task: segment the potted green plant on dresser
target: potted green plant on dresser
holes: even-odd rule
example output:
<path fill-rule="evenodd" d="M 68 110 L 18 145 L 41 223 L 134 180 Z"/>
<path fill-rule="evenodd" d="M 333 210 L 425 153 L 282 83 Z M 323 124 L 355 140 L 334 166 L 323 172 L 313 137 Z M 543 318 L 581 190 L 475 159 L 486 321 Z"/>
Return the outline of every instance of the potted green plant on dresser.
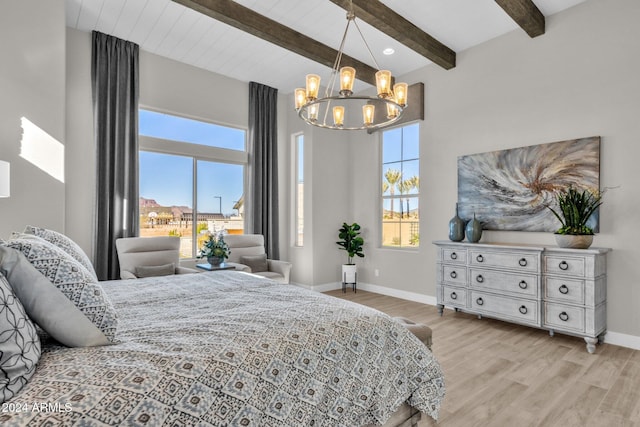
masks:
<path fill-rule="evenodd" d="M 347 264 L 342 264 L 342 278 L 343 292 L 346 292 L 346 285 L 351 284 L 354 291 L 356 290 L 357 278 L 357 266 L 353 263 L 353 259 L 355 256 L 363 258 L 365 256 L 363 250 L 364 240 L 360 235 L 361 226 L 356 223 L 350 225 L 345 222 L 339 230 L 339 234 L 338 236 L 340 240 L 336 242 L 340 247 L 341 250 L 345 250 L 347 253 Z"/>
<path fill-rule="evenodd" d="M 592 191 L 587 189 L 580 191 L 571 186 L 559 191 L 555 195 L 556 209 L 548 205 L 546 207 L 556 216 L 561 223 L 561 227 L 555 232 L 556 243 L 563 248 L 586 249 L 590 247 L 592 243 L 594 232 L 592 228 L 587 225 L 590 218 L 602 203 L 602 199 L 603 193 L 599 191 Z"/>

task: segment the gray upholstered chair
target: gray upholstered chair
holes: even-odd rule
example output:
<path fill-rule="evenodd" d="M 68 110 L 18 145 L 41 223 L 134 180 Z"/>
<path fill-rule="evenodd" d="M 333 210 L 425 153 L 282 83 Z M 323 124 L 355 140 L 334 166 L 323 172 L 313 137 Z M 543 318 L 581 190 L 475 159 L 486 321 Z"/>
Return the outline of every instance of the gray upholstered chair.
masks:
<path fill-rule="evenodd" d="M 140 277 L 174 274 L 199 273 L 198 270 L 182 267 L 179 264 L 179 258 L 180 238 L 175 236 L 160 236 L 158 237 L 143 237 L 121 238 L 116 240 L 116 245 L 119 261 L 121 279 L 134 279 Z M 173 267 L 169 266 L 173 263 Z"/>
<path fill-rule="evenodd" d="M 289 283 L 290 271 L 292 267 L 291 263 L 285 261 L 266 259 L 266 254 L 264 244 L 264 236 L 260 234 L 248 234 L 238 235 L 231 234 L 223 236 L 230 249 L 229 257 L 226 264 L 235 266 L 237 271 L 245 271 L 284 283 Z"/>

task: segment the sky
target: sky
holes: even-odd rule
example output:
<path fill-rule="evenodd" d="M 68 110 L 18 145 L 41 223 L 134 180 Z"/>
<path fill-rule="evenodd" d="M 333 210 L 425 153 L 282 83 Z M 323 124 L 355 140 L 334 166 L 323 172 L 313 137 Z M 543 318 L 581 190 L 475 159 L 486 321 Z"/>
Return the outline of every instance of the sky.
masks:
<path fill-rule="evenodd" d="M 160 205 L 167 206 L 175 205 L 193 207 L 193 170 L 197 169 L 196 179 L 197 185 L 198 211 L 208 213 L 223 213 L 227 215 L 234 213 L 233 205 L 243 196 L 244 166 L 200 160 L 195 161 L 190 157 L 144 151 L 140 151 L 140 197 L 155 199 Z M 245 150 L 245 131 L 144 110 L 140 110 L 139 133 L 142 135 L 209 146 L 240 150 Z"/>

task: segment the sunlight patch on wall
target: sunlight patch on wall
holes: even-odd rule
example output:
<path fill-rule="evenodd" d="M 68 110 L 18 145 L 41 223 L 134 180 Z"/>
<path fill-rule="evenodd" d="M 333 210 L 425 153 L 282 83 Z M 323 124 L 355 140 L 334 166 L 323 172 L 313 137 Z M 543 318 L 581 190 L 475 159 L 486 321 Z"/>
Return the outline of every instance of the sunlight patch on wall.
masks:
<path fill-rule="evenodd" d="M 51 176 L 62 183 L 64 183 L 64 145 L 26 118 L 22 116 L 21 120 L 23 132 L 22 136 L 20 156 Z"/>

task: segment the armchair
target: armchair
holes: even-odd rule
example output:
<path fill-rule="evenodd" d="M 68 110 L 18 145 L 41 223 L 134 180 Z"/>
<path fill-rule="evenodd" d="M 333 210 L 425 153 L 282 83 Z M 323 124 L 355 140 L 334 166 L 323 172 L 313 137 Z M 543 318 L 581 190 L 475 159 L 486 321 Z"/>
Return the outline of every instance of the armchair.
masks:
<path fill-rule="evenodd" d="M 140 277 L 141 269 L 145 271 L 145 275 L 178 274 L 199 273 L 198 270 L 182 267 L 179 264 L 179 258 L 180 238 L 175 236 L 161 236 L 157 237 L 142 237 L 122 238 L 116 239 L 116 248 L 118 255 L 121 279 L 134 279 Z M 173 264 L 173 272 L 165 270 L 172 264 Z"/>
<path fill-rule="evenodd" d="M 293 265 L 289 262 L 278 260 L 266 259 L 266 254 L 264 246 L 264 236 L 260 234 L 250 234 L 236 235 L 231 234 L 223 236 L 225 240 L 231 250 L 226 264 L 235 266 L 238 271 L 247 271 L 267 278 L 285 283 L 289 283 L 290 271 Z"/>

